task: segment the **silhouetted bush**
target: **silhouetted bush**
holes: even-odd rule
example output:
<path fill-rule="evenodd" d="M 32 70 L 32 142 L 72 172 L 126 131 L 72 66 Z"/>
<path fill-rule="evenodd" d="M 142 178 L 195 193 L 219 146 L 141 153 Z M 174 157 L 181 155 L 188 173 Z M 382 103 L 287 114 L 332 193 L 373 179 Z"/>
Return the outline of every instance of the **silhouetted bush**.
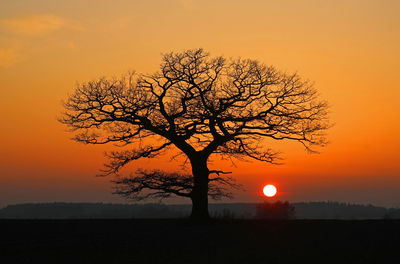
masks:
<path fill-rule="evenodd" d="M 269 219 L 290 219 L 294 218 L 295 212 L 295 207 L 292 205 L 287 201 L 284 202 L 278 201 L 274 203 L 265 202 L 261 203 L 256 206 L 256 218 Z"/>

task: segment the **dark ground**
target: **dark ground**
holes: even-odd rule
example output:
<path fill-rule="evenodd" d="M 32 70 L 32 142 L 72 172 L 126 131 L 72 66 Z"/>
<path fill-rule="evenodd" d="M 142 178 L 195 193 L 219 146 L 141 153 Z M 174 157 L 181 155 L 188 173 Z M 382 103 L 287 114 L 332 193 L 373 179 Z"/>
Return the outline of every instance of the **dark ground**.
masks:
<path fill-rule="evenodd" d="M 123 263 L 293 263 L 346 263 L 400 263 L 400 220 L 364 220 L 360 221 L 320 220 L 216 220 L 206 224 L 195 224 L 182 219 L 178 220 L 137 220 L 0 220 L 0 263 Z"/>

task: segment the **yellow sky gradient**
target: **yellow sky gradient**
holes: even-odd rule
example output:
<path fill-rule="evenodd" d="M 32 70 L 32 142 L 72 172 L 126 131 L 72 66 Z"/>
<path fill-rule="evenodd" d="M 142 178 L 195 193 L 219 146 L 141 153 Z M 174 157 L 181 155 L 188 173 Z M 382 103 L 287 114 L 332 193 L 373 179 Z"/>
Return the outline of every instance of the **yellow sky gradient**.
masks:
<path fill-rule="evenodd" d="M 200 47 L 217 56 L 253 58 L 288 72 L 297 71 L 300 75 L 313 81 L 322 98 L 327 99 L 331 106 L 331 121 L 336 124 L 329 132 L 330 144 L 317 155 L 308 155 L 300 145 L 284 142 L 276 145 L 276 149 L 284 152 L 285 164 L 278 166 L 256 162 L 236 162 L 234 167 L 229 163 L 216 160 L 211 164 L 234 172 L 236 179 L 246 188 L 246 192 L 238 192 L 234 201 L 260 201 L 259 193 L 264 183 L 276 183 L 279 190 L 279 198 L 291 201 L 328 200 L 369 203 L 390 206 L 400 206 L 400 102 L 399 70 L 400 66 L 400 0 L 278 1 L 240 1 L 160 0 L 138 1 L 49 1 L 0 1 L 0 84 L 2 101 L 0 108 L 2 115 L 0 137 L 0 207 L 10 203 L 56 201 L 121 201 L 118 197 L 112 196 L 109 179 L 93 177 L 104 162 L 103 152 L 113 146 L 83 146 L 68 139 L 73 136 L 56 120 L 62 110 L 61 100 L 74 90 L 75 84 L 104 76 L 117 76 L 132 69 L 146 74 L 157 70 L 162 53 Z M 142 161 L 135 163 L 133 167 L 171 167 L 167 157 L 159 161 Z"/>

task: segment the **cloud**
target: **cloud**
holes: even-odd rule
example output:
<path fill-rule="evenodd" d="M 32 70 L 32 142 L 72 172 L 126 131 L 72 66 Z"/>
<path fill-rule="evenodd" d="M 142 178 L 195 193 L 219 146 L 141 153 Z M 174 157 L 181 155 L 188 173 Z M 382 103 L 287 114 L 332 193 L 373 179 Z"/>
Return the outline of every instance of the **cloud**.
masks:
<path fill-rule="evenodd" d="M 21 55 L 17 53 L 14 49 L 1 49 L 0 47 L 0 67 L 9 67 L 15 64 L 21 60 Z"/>
<path fill-rule="evenodd" d="M 52 15 L 45 15 L 33 15 L 24 17 L 16 18 L 0 19 L 0 28 L 9 32 L 12 33 L 24 35 L 30 35 L 34 36 L 37 35 L 41 35 L 53 32 L 62 28 L 66 25 L 66 21 L 59 17 Z"/>

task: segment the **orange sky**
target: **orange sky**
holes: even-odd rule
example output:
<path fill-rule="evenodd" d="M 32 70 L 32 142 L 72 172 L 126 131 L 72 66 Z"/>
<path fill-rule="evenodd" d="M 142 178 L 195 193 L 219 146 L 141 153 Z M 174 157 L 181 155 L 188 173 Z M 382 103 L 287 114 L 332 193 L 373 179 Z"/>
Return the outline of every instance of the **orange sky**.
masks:
<path fill-rule="evenodd" d="M 121 202 L 121 198 L 111 195 L 110 179 L 93 177 L 104 161 L 103 152 L 113 146 L 85 146 L 69 140 L 72 135 L 56 120 L 62 110 L 61 102 L 73 89 L 76 82 L 81 82 L 103 76 L 114 76 L 133 69 L 145 73 L 157 70 L 161 53 L 201 47 L 215 55 L 256 59 L 288 72 L 296 71 L 302 76 L 315 82 L 316 87 L 331 106 L 331 118 L 335 125 L 329 132 L 330 144 L 318 155 L 308 155 L 300 145 L 283 142 L 275 147 L 285 153 L 285 164 L 278 166 L 256 162 L 236 162 L 236 167 L 215 161 L 210 165 L 232 171 L 238 182 L 244 185 L 246 191 L 237 193 L 234 201 L 259 201 L 262 184 L 275 183 L 279 190 L 279 198 L 291 201 L 338 201 L 368 203 L 390 206 L 400 206 L 400 142 L 398 134 L 400 130 L 400 86 L 398 80 L 400 65 L 400 1 L 395 0 L 275 1 L 150 0 L 146 1 L 52 1 L 48 0 L 26 1 L 5 0 L 0 2 L 0 83 L 2 102 L 0 109 L 2 116 L 0 135 L 0 207 L 10 203 L 60 201 L 78 201 Z M 133 167 L 170 167 L 167 157 L 160 161 L 144 161 L 136 163 Z"/>

